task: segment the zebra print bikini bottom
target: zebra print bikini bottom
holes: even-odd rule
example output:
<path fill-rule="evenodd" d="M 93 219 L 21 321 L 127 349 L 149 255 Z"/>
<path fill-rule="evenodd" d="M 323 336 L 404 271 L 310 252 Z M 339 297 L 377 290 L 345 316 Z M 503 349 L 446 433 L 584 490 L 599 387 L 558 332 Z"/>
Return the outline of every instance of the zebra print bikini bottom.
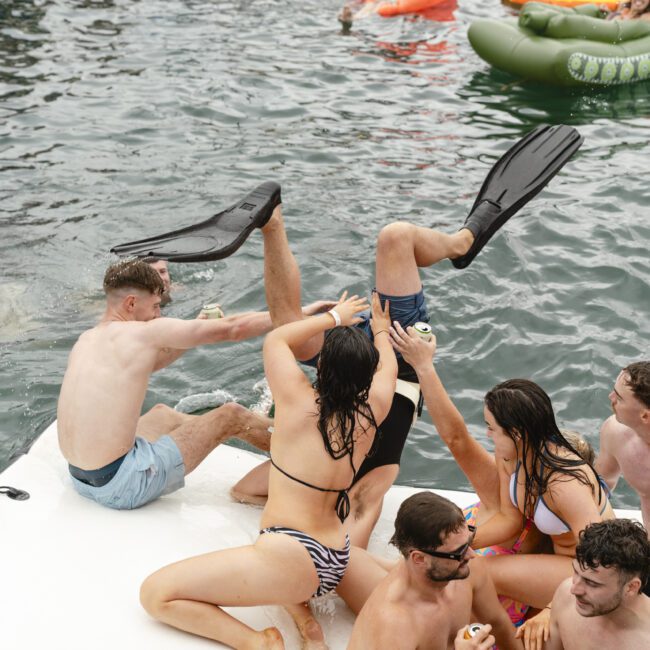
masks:
<path fill-rule="evenodd" d="M 306 548 L 314 564 L 319 580 L 319 587 L 312 597 L 316 597 L 324 595 L 335 589 L 343 577 L 350 559 L 350 542 L 349 537 L 346 533 L 346 541 L 344 549 L 333 549 L 325 546 L 310 536 L 300 531 L 290 528 L 274 526 L 261 530 L 259 534 L 272 533 L 285 534 L 296 539 Z"/>

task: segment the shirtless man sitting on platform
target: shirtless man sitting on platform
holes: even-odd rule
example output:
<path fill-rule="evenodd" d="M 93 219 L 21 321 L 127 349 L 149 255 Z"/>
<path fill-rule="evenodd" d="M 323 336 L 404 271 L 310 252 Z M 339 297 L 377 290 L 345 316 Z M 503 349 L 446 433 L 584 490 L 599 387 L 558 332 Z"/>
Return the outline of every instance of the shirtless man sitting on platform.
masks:
<path fill-rule="evenodd" d="M 109 507 L 120 509 L 135 508 L 184 485 L 184 476 L 193 470 L 218 444 L 235 435 L 261 448 L 268 448 L 269 420 L 253 414 L 240 405 L 230 403 L 201 416 L 186 415 L 160 404 L 140 417 L 150 375 L 167 366 L 189 348 L 204 344 L 238 340 L 263 334 L 272 328 L 268 313 L 248 313 L 217 320 L 184 320 L 159 317 L 163 283 L 156 271 L 143 261 L 123 261 L 109 266 L 104 279 L 107 307 L 99 324 L 81 335 L 71 352 L 60 394 L 57 417 L 60 449 L 68 462 L 73 485 L 80 494 Z"/>
<path fill-rule="evenodd" d="M 588 525 L 581 534 L 574 562 L 574 577 L 566 580 L 558 587 L 551 605 L 551 623 L 550 636 L 545 645 L 545 650 L 634 650 L 650 647 L 650 599 L 640 592 L 650 578 L 650 544 L 646 532 L 640 523 L 626 519 L 613 519 Z"/>
<path fill-rule="evenodd" d="M 347 650 L 381 650 L 385 648 L 399 648 L 403 650 L 489 650 L 496 641 L 501 649 L 523 649 L 522 642 L 515 638 L 515 631 L 506 612 L 499 603 L 495 589 L 483 564 L 484 559 L 477 557 L 471 547 L 474 534 L 473 527 L 467 526 L 463 513 L 453 502 L 426 490 L 411 496 L 401 504 L 395 523 L 395 532 L 391 540 L 404 557 L 389 571 L 385 561 L 379 561 L 362 549 L 353 548 L 349 567 L 337 590 L 351 608 L 358 614 Z M 466 628 L 474 620 L 485 624 L 472 639 L 464 639 Z"/>
<path fill-rule="evenodd" d="M 160 306 L 164 285 L 157 271 L 143 261 L 128 260 L 111 265 L 105 274 L 106 310 L 99 324 L 81 335 L 71 352 L 60 395 L 57 414 L 60 449 L 68 462 L 74 488 L 82 495 L 109 507 L 120 509 L 137 508 L 184 485 L 184 478 L 219 444 L 233 436 L 268 451 L 271 420 L 254 414 L 238 404 L 229 403 L 200 416 L 183 414 L 161 404 L 140 415 L 151 373 L 167 366 L 189 349 L 199 345 L 240 340 L 262 335 L 272 329 L 270 312 L 250 312 L 213 320 L 160 318 Z M 271 267 L 286 248 L 286 236 L 269 220 L 261 228 L 264 239 L 266 293 L 281 293 L 284 276 Z M 304 308 L 303 315 L 310 315 L 327 303 L 319 302 Z"/>

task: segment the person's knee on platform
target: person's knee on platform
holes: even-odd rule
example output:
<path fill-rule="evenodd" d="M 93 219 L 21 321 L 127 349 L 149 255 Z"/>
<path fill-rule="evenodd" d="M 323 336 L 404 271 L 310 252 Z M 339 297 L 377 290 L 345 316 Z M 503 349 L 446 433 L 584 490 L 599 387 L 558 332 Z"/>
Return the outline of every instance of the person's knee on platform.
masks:
<path fill-rule="evenodd" d="M 235 402 L 226 402 L 226 403 L 206 413 L 205 416 L 212 418 L 222 426 L 228 426 L 232 432 L 232 435 L 235 435 L 236 431 L 233 427 L 237 427 L 238 424 L 241 424 L 245 415 L 250 413 L 245 407 Z"/>
<path fill-rule="evenodd" d="M 158 573 L 154 573 L 145 579 L 140 588 L 139 598 L 141 604 L 147 613 L 154 618 L 161 619 L 168 603 L 172 598 L 170 593 L 167 599 L 164 587 L 164 582 L 160 577 Z"/>

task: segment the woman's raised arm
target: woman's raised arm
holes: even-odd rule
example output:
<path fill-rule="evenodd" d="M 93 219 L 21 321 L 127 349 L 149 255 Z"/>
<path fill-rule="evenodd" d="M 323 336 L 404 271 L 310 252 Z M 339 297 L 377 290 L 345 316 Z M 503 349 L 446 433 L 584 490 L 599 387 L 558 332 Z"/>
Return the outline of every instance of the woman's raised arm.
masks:
<path fill-rule="evenodd" d="M 437 348 L 435 335 L 429 343 L 420 338 L 411 327 L 406 331 L 396 322 L 392 331 L 392 341 L 395 348 L 414 369 L 417 374 L 425 404 L 438 433 L 449 449 L 457 463 L 472 485 L 485 507 L 492 510 L 499 509 L 499 484 L 495 459 L 469 432 L 462 416 L 451 400 L 434 368 L 433 359 Z"/>
<path fill-rule="evenodd" d="M 386 300 L 383 310 L 378 294 L 373 291 L 372 302 L 372 314 L 371 327 L 374 339 L 374 344 L 379 354 L 379 364 L 373 379 L 369 395 L 369 402 L 375 416 L 377 423 L 381 423 L 387 415 L 391 407 L 395 391 L 398 368 L 394 351 L 390 341 L 390 331 L 391 327 L 390 320 L 389 301 Z"/>
<path fill-rule="evenodd" d="M 298 386 L 305 384 L 308 380 L 298 365 L 293 350 L 310 339 L 315 335 L 339 325 L 353 325 L 363 320 L 355 315 L 369 307 L 366 299 L 355 296 L 346 299 L 346 291 L 334 308 L 325 313 L 283 325 L 269 333 L 265 338 L 263 350 L 265 372 L 272 394 L 276 400 L 283 396 L 290 397 Z"/>

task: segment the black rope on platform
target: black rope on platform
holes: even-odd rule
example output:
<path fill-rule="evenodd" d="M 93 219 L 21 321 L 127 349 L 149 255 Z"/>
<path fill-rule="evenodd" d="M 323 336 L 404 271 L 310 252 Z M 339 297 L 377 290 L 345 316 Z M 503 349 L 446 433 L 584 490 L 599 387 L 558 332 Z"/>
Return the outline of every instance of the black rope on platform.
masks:
<path fill-rule="evenodd" d="M 10 498 L 14 500 L 23 501 L 29 499 L 30 497 L 29 493 L 25 491 L 15 488 L 8 486 L 0 486 L 0 494 L 6 494 Z"/>

